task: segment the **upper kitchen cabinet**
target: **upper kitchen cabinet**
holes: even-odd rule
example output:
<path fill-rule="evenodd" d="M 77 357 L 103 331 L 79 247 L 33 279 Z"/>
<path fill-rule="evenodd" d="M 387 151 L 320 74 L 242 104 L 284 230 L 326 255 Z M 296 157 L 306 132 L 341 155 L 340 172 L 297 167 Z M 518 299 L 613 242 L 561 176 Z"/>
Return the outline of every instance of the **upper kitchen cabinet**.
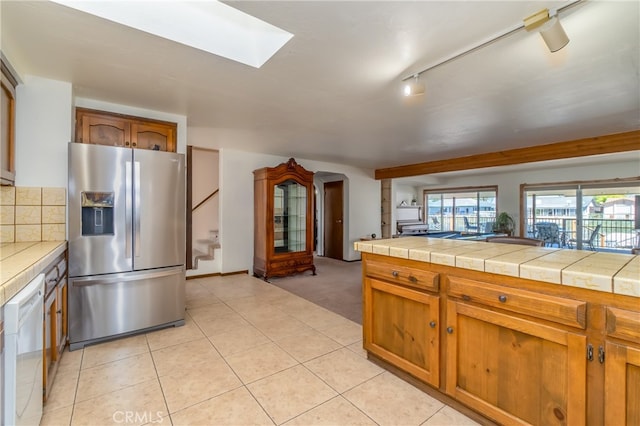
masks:
<path fill-rule="evenodd" d="M 13 185 L 15 178 L 15 101 L 15 88 L 17 85 L 17 80 L 12 74 L 3 60 L 1 63 L 1 79 L 0 102 L 1 119 L 0 124 L 0 183 L 3 185 Z"/>
<path fill-rule="evenodd" d="M 128 147 L 152 150 L 176 152 L 176 146 L 177 124 L 156 120 L 82 108 L 76 108 L 76 142 L 105 145 Z"/>

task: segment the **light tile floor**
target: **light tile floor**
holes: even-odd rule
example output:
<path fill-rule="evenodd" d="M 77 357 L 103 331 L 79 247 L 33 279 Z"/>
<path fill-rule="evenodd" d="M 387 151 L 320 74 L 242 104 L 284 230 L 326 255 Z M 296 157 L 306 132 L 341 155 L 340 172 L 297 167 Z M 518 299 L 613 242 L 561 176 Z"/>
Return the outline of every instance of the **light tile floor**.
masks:
<path fill-rule="evenodd" d="M 468 425 L 477 423 L 368 361 L 362 347 L 362 329 L 360 325 L 286 291 L 248 275 L 235 275 L 187 281 L 187 313 L 185 326 L 166 329 L 100 344 L 64 354 L 48 401 L 45 405 L 42 425 L 158 424 L 165 425 Z"/>

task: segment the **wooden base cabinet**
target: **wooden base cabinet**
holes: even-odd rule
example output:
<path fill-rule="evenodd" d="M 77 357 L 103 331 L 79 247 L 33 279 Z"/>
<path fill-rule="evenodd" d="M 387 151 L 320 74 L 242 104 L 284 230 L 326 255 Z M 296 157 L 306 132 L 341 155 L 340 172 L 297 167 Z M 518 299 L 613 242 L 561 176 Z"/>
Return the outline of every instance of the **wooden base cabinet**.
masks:
<path fill-rule="evenodd" d="M 607 342 L 606 347 L 605 390 L 605 425 L 622 425 L 635 426 L 640 425 L 640 349 L 634 347 Z"/>
<path fill-rule="evenodd" d="M 460 302 L 449 300 L 447 304 L 447 327 L 446 392 L 464 404 L 503 424 L 584 424 L 586 411 L 586 336 L 496 312 Z"/>
<path fill-rule="evenodd" d="M 43 402 L 47 401 L 62 356 L 68 340 L 67 269 L 66 251 L 52 263 L 45 271 L 46 295 L 45 299 L 43 325 L 44 336 L 43 363 Z"/>
<path fill-rule="evenodd" d="M 446 399 L 451 398 L 494 422 L 507 425 L 640 425 L 640 298 L 576 288 L 363 252 L 363 345 L 370 355 L 412 376 L 436 389 Z"/>
<path fill-rule="evenodd" d="M 607 331 L 607 338 L 605 342 L 605 425 L 621 425 L 636 426 L 640 424 L 640 313 L 622 309 L 607 307 L 606 311 Z"/>
<path fill-rule="evenodd" d="M 364 348 L 382 359 L 404 370 L 427 383 L 439 387 L 439 303 L 439 296 L 393 285 L 376 279 L 365 279 L 364 294 L 367 308 L 364 313 Z"/>

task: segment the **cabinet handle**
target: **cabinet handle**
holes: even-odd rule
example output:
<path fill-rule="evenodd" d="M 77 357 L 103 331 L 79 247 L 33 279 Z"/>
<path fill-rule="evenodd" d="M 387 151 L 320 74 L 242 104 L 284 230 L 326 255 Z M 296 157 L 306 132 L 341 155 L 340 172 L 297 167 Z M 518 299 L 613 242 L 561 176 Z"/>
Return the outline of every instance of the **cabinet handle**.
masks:
<path fill-rule="evenodd" d="M 135 147 L 136 147 L 137 144 L 136 143 L 132 143 L 132 146 Z"/>
<path fill-rule="evenodd" d="M 61 314 L 62 312 L 62 310 L 58 310 L 57 312 L 56 310 L 56 314 Z"/>
<path fill-rule="evenodd" d="M 603 346 L 599 346 L 598 357 L 599 362 L 602 364 L 604 363 L 605 359 L 605 351 Z"/>
<path fill-rule="evenodd" d="M 453 327 L 447 327 L 446 331 L 447 331 L 448 334 L 453 334 Z"/>
<path fill-rule="evenodd" d="M 398 271 L 394 271 L 396 270 L 392 271 L 392 275 L 394 278 L 398 278 L 399 274 Z"/>
<path fill-rule="evenodd" d="M 505 303 L 507 300 L 507 296 L 503 295 L 500 295 L 498 298 L 498 299 L 501 303 Z"/>
<path fill-rule="evenodd" d="M 125 142 L 125 146 L 129 146 L 130 143 L 127 141 Z"/>
<path fill-rule="evenodd" d="M 431 328 L 435 328 L 436 326 L 436 321 L 431 321 L 429 324 L 429 325 Z"/>
<path fill-rule="evenodd" d="M 593 361 L 593 346 L 590 344 L 588 344 L 587 347 L 587 360 L 592 361 Z"/>

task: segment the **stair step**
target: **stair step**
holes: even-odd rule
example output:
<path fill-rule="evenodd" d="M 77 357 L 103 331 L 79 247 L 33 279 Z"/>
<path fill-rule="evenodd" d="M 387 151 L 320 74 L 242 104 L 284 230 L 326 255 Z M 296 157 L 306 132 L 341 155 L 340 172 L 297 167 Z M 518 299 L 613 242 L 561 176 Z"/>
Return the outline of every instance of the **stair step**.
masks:
<path fill-rule="evenodd" d="M 197 243 L 211 245 L 220 245 L 218 241 L 210 239 L 196 239 Z"/>
<path fill-rule="evenodd" d="M 209 256 L 209 254 L 202 251 L 196 249 L 192 249 L 192 255 L 194 259 L 197 258 L 202 258 L 208 256 Z"/>

